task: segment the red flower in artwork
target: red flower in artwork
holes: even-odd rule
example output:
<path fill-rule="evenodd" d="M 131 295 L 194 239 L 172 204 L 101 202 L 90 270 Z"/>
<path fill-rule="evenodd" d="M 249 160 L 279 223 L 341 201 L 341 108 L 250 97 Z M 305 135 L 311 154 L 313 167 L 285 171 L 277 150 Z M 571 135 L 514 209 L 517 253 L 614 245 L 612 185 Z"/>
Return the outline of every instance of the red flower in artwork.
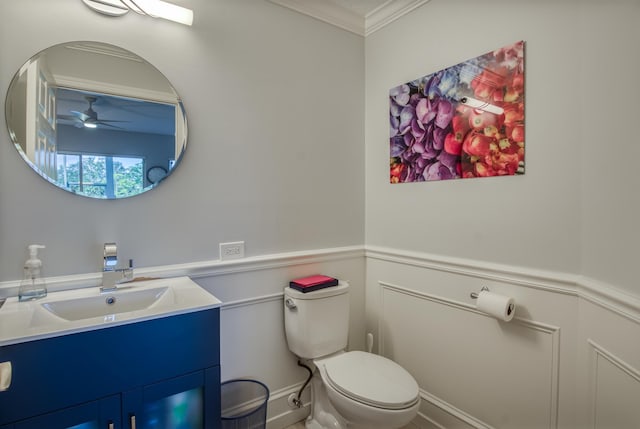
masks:
<path fill-rule="evenodd" d="M 476 99 L 488 103 L 502 110 L 503 114 L 495 114 L 482 109 L 457 109 L 457 115 L 468 116 L 469 125 L 473 130 L 465 137 L 462 147 L 461 161 L 463 177 L 482 177 L 515 174 L 524 159 L 524 90 L 523 41 L 493 52 L 495 60 L 491 67 L 486 68 L 472 80 L 471 85 Z"/>
<path fill-rule="evenodd" d="M 392 158 L 391 160 L 390 167 L 390 182 L 393 183 L 397 183 L 401 182 L 401 178 L 405 165 Z"/>
<path fill-rule="evenodd" d="M 485 135 L 475 131 L 473 131 L 467 135 L 463 143 L 462 150 L 467 154 L 472 156 L 481 157 L 488 153 L 490 148 L 490 145 L 493 140 Z"/>

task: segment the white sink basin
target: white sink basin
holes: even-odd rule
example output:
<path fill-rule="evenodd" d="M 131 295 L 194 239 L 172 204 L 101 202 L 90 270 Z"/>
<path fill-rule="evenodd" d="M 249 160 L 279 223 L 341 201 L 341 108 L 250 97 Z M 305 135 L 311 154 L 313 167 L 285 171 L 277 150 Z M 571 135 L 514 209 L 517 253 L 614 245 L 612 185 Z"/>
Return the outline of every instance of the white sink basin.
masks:
<path fill-rule="evenodd" d="M 55 315 L 68 321 L 72 321 L 91 318 L 101 316 L 109 316 L 128 312 L 144 310 L 150 308 L 161 300 L 167 300 L 174 301 L 173 296 L 169 287 L 161 287 L 159 288 L 146 289 L 138 290 L 134 289 L 118 291 L 101 295 L 82 298 L 74 298 L 50 302 L 41 304 L 42 307 Z"/>
<path fill-rule="evenodd" d="M 0 346 L 117 325 L 207 309 L 221 306 L 220 301 L 187 277 L 172 278 L 134 282 L 122 285 L 116 291 L 101 293 L 98 287 L 86 288 L 57 292 L 50 292 L 47 297 L 33 301 L 19 302 L 17 297 L 8 298 L 0 310 Z"/>

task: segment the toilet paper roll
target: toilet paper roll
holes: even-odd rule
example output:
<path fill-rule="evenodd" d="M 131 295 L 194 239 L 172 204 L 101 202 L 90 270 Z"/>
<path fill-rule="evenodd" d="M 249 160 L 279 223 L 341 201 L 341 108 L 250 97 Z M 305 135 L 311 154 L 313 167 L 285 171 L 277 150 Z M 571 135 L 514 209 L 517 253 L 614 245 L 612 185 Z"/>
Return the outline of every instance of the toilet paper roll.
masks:
<path fill-rule="evenodd" d="M 476 308 L 481 311 L 501 320 L 508 322 L 514 317 L 515 309 L 515 303 L 513 298 L 512 298 L 487 291 L 480 291 L 478 295 Z"/>

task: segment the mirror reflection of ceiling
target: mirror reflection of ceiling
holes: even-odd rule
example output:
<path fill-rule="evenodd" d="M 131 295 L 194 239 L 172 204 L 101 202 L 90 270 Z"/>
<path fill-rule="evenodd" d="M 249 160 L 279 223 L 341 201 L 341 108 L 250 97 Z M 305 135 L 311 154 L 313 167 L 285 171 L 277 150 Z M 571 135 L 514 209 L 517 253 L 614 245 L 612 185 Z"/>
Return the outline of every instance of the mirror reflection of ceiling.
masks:
<path fill-rule="evenodd" d="M 111 88 L 113 93 L 124 95 L 138 94 L 138 98 L 145 98 L 150 100 L 171 102 L 176 100 L 175 92 L 168 82 L 165 76 L 139 56 L 116 46 L 97 42 L 72 42 L 50 47 L 41 53 L 41 58 L 47 63 L 55 81 L 58 86 L 67 86 L 82 89 L 91 89 L 97 86 Z"/>
<path fill-rule="evenodd" d="M 9 87 L 5 105 L 7 125 L 11 139 L 23 159 L 43 178 L 61 188 L 79 195 L 107 199 L 130 197 L 151 189 L 166 178 L 178 164 L 186 148 L 187 134 L 186 118 L 181 100 L 173 87 L 163 74 L 139 56 L 119 47 L 98 42 L 70 42 L 48 48 L 28 60 L 17 72 Z"/>
<path fill-rule="evenodd" d="M 113 97 L 98 97 L 93 108 L 109 119 L 126 121 L 121 124 L 121 128 L 128 131 L 167 134 L 174 131 L 174 127 L 169 127 L 166 121 L 167 108 L 150 102 L 155 101 L 162 103 L 174 103 L 178 101 L 175 92 L 168 83 L 166 77 L 138 56 L 116 46 L 93 42 L 76 42 L 52 47 L 43 52 L 42 58 L 49 66 L 58 87 L 57 113 L 68 111 L 85 111 L 88 106 L 85 95 L 93 95 L 90 89 L 101 88 L 104 94 L 114 94 Z M 76 89 L 64 91 L 65 86 Z M 139 102 L 134 108 L 135 99 Z M 83 88 L 89 90 L 82 93 Z"/>
<path fill-rule="evenodd" d="M 69 125 L 77 127 L 83 127 L 83 119 L 87 116 L 87 111 L 92 110 L 98 118 L 98 128 L 104 127 L 108 129 L 130 132 L 169 135 L 173 136 L 175 132 L 174 114 L 174 106 L 170 104 L 160 103 L 143 100 L 65 88 L 58 88 L 56 101 L 57 123 L 61 125 Z"/>

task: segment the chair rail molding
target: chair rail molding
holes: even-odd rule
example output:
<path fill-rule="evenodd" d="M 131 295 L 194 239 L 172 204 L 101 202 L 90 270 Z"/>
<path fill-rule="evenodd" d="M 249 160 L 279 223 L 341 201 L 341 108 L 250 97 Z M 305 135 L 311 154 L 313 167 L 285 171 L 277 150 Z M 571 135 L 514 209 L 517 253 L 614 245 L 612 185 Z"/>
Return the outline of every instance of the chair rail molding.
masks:
<path fill-rule="evenodd" d="M 563 273 L 545 270 L 480 261 L 377 246 L 366 246 L 366 257 L 373 259 L 472 277 L 484 280 L 490 280 L 508 283 L 513 285 L 576 297 L 590 302 L 617 314 L 636 323 L 640 324 L 640 298 L 627 293 L 610 284 L 581 275 Z"/>
<path fill-rule="evenodd" d="M 425 253 L 378 246 L 355 245 L 342 247 L 318 249 L 270 254 L 226 261 L 212 260 L 152 267 L 135 268 L 135 275 L 141 277 L 166 277 L 189 276 L 195 279 L 199 278 L 269 269 L 362 257 L 473 277 L 480 279 L 498 281 L 529 288 L 578 297 L 611 311 L 640 324 L 640 298 L 629 294 L 607 283 L 583 276 L 488 262 Z M 101 281 L 101 273 L 86 273 L 73 275 L 49 277 L 45 279 L 49 291 L 98 286 Z M 0 281 L 0 297 L 16 295 L 21 280 Z"/>
<path fill-rule="evenodd" d="M 218 259 L 197 262 L 151 267 L 134 268 L 135 277 L 171 277 L 188 276 L 194 279 L 265 270 L 309 264 L 361 258 L 365 255 L 364 246 L 351 246 L 298 251 L 257 256 L 222 261 Z M 47 288 L 50 292 L 76 288 L 100 286 L 102 279 L 102 272 L 63 276 L 55 276 L 46 278 Z M 21 280 L 0 282 L 0 297 L 16 295 Z"/>

